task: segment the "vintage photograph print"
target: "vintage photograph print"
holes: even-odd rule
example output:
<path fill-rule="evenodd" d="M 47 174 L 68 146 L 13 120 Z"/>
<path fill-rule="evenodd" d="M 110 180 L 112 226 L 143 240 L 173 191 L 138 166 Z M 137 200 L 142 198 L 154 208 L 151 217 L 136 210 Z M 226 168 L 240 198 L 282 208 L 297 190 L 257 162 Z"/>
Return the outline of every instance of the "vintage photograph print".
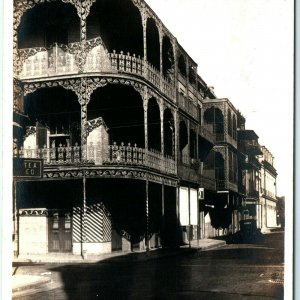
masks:
<path fill-rule="evenodd" d="M 11 46 L 8 51 L 11 55 L 11 76 L 5 80 L 12 83 L 9 109 L 11 136 L 8 161 L 12 161 L 8 200 L 12 212 L 6 220 L 11 226 L 12 244 L 7 257 L 12 258 L 11 299 L 203 299 L 207 300 L 292 299 L 293 217 L 294 2 L 289 0 L 15 0 L 6 6 L 11 17 Z"/>

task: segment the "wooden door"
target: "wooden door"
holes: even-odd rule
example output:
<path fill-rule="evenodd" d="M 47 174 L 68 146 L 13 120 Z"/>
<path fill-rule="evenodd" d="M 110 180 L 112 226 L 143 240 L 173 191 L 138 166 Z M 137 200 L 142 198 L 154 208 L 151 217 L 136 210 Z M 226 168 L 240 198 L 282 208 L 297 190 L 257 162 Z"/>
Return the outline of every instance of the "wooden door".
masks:
<path fill-rule="evenodd" d="M 48 219 L 49 220 L 48 225 L 48 248 L 49 252 L 63 252 L 63 253 L 72 251 L 72 220 L 70 212 L 60 211 L 56 211 L 51 214 Z"/>

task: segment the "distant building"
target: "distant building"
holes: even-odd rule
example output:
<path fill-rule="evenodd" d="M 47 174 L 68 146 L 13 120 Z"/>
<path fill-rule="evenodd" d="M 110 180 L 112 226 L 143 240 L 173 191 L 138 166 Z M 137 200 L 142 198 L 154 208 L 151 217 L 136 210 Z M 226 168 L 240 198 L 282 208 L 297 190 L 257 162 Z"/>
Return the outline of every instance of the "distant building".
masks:
<path fill-rule="evenodd" d="M 260 173 L 261 165 L 257 157 L 262 154 L 258 141 L 258 137 L 254 130 L 245 129 L 245 123 L 246 121 L 239 111 L 238 118 L 238 149 L 240 153 L 239 168 L 239 187 L 240 193 L 245 196 L 243 206 L 243 213 L 244 219 L 253 219 L 257 220 L 257 226 L 259 229 L 261 225 L 260 222 L 260 198 L 259 194 L 260 188 Z"/>
<path fill-rule="evenodd" d="M 283 196 L 279 197 L 277 197 L 277 225 L 281 225 L 280 226 L 283 230 L 285 227 L 285 197 Z"/>
<path fill-rule="evenodd" d="M 203 183 L 206 183 L 205 190 L 205 197 L 203 203 L 203 208 L 205 216 L 205 236 L 210 237 L 223 234 L 236 232 L 239 228 L 239 222 L 242 218 L 242 211 L 243 195 L 240 194 L 238 188 L 238 162 L 239 154 L 237 146 L 237 110 L 228 99 L 204 99 L 203 104 L 203 127 L 207 130 L 212 130 L 215 136 L 215 144 L 204 161 L 203 172 Z M 207 184 L 215 179 L 215 189 Z"/>
<path fill-rule="evenodd" d="M 279 227 L 277 216 L 277 189 L 276 184 L 277 172 L 274 166 L 274 158 L 271 152 L 264 146 L 261 147 L 262 154 L 259 158 L 261 165 L 261 194 L 260 199 L 261 211 L 260 218 L 261 228 L 262 232 L 267 231 L 271 228 L 275 227 Z"/>

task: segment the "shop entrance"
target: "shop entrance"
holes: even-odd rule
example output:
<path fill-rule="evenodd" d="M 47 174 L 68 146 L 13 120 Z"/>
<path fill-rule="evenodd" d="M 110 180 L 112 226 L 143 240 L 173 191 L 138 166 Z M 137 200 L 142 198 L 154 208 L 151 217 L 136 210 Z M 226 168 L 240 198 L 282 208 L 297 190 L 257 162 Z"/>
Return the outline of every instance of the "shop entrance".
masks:
<path fill-rule="evenodd" d="M 48 223 L 48 252 L 72 252 L 72 222 L 71 213 L 67 211 L 55 211 L 53 212 L 49 212 Z"/>

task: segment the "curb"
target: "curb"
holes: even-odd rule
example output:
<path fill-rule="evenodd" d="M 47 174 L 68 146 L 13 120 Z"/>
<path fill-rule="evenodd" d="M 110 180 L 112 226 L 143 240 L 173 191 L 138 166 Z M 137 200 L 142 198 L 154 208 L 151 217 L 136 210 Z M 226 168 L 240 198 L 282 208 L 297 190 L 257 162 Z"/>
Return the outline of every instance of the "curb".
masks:
<path fill-rule="evenodd" d="M 17 286 L 12 288 L 12 293 L 15 293 L 23 291 L 28 290 L 35 288 L 40 287 L 47 284 L 51 282 L 51 278 L 47 277 L 38 276 L 28 275 L 13 275 L 13 280 L 15 276 L 18 276 L 19 278 L 26 277 L 28 281 L 28 278 L 31 278 L 31 281 L 34 277 L 36 280 L 30 283 Z"/>
<path fill-rule="evenodd" d="M 59 259 L 51 258 L 35 258 L 27 259 L 29 258 L 19 259 L 15 259 L 12 263 L 16 265 L 26 263 L 34 265 L 35 264 L 46 264 L 44 263 L 53 264 L 87 264 L 101 262 L 106 262 L 107 259 L 113 259 L 120 262 L 133 261 L 144 261 L 163 258 L 168 256 L 181 255 L 193 252 L 199 252 L 221 247 L 227 244 L 225 241 L 219 241 L 203 246 L 191 245 L 191 247 L 186 246 L 169 252 L 162 252 L 161 249 L 156 250 L 152 250 L 148 252 L 131 252 L 122 254 L 115 256 L 99 257 L 91 256 L 90 258 L 84 259 L 80 257 L 76 259 L 72 258 L 68 259 L 64 258 Z M 138 255 L 136 257 L 132 257 L 132 255 L 136 254 Z"/>

